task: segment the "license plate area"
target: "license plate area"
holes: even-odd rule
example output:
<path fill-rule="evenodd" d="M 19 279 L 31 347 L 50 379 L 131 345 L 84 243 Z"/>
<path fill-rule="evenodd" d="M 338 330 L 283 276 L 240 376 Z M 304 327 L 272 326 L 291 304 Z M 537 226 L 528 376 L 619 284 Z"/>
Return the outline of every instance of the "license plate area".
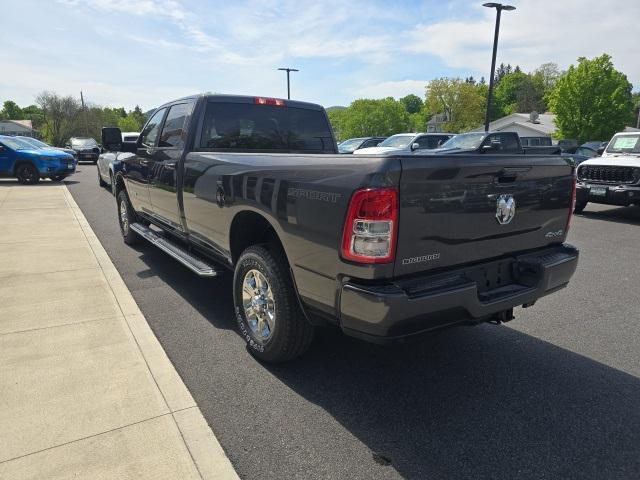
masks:
<path fill-rule="evenodd" d="M 591 187 L 590 190 L 590 194 L 591 196 L 602 197 L 606 197 L 607 193 L 607 187 Z"/>
<path fill-rule="evenodd" d="M 491 291 L 514 283 L 513 272 L 513 259 L 494 262 L 476 267 L 466 272 L 466 277 L 470 280 L 475 282 L 479 293 Z"/>

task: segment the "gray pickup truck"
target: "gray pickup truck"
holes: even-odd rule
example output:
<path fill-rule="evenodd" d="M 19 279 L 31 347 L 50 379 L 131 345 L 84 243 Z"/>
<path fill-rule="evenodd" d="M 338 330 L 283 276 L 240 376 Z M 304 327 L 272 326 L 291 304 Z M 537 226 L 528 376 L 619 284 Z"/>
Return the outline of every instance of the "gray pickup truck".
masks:
<path fill-rule="evenodd" d="M 175 100 L 158 108 L 147 123 L 136 143 L 123 142 L 119 129 L 103 129 L 103 145 L 124 163 L 115 179 L 118 217 L 124 241 L 130 244 L 145 239 L 200 276 L 214 276 L 226 271 L 233 271 L 233 293 L 238 329 L 253 355 L 270 363 L 292 359 L 307 350 L 317 326 L 336 325 L 349 335 L 376 342 L 385 342 L 460 323 L 497 322 L 512 320 L 514 306 L 532 306 L 538 299 L 567 285 L 577 266 L 578 250 L 564 243 L 574 202 L 575 178 L 572 166 L 559 156 L 509 155 L 340 155 L 324 108 L 305 102 L 266 98 L 207 94 Z"/>

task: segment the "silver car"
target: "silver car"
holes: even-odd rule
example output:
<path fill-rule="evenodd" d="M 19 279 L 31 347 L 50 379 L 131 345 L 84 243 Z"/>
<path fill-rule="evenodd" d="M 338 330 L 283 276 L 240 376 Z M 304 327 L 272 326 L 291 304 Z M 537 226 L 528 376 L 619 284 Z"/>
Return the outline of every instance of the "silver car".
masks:
<path fill-rule="evenodd" d="M 97 162 L 98 180 L 99 186 L 111 188 L 110 189 L 115 196 L 115 187 L 113 179 L 121 167 L 121 160 L 123 155 L 131 155 L 130 153 L 122 152 L 106 152 L 99 155 Z M 139 132 L 122 132 L 122 138 L 123 142 L 136 142 L 139 136 Z"/>

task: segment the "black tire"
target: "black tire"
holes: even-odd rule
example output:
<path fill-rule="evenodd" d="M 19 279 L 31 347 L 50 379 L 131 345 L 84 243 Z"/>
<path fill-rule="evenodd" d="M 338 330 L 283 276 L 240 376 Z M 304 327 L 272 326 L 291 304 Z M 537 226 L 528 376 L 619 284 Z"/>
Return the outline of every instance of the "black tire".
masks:
<path fill-rule="evenodd" d="M 106 182 L 103 180 L 99 170 L 99 168 L 97 168 L 98 174 L 98 182 L 100 187 L 104 188 L 108 186 Z"/>
<path fill-rule="evenodd" d="M 118 221 L 124 242 L 128 245 L 133 245 L 139 242 L 140 238 L 129 226 L 137 221 L 137 216 L 130 203 L 127 194 L 125 190 L 123 190 L 118 194 L 117 201 L 117 209 Z M 126 211 L 126 222 L 123 216 L 123 210 Z"/>
<path fill-rule="evenodd" d="M 51 180 L 55 182 L 60 182 L 66 178 L 66 177 L 62 175 L 57 175 L 59 176 L 54 176 L 50 177 Z"/>
<path fill-rule="evenodd" d="M 111 192 L 114 197 L 116 196 L 116 186 L 114 177 L 112 172 L 110 172 L 110 188 Z"/>
<path fill-rule="evenodd" d="M 233 282 L 235 311 L 239 329 L 251 354 L 260 360 L 271 363 L 277 363 L 291 360 L 303 354 L 309 347 L 313 338 L 314 328 L 306 319 L 299 305 L 286 262 L 276 248 L 269 250 L 260 244 L 248 248 L 243 252 L 236 265 Z M 252 270 L 256 270 L 264 276 L 272 293 L 273 301 L 273 308 L 275 312 L 273 328 L 270 332 L 270 336 L 265 340 L 258 337 L 250 325 L 243 304 L 243 285 L 245 278 Z"/>
<path fill-rule="evenodd" d="M 578 214 L 583 212 L 588 202 L 584 202 L 582 203 L 576 203 L 574 209 L 574 213 Z"/>
<path fill-rule="evenodd" d="M 40 177 L 39 172 L 35 166 L 29 163 L 19 164 L 16 170 L 16 176 L 20 184 L 29 184 L 31 185 L 39 183 Z"/>

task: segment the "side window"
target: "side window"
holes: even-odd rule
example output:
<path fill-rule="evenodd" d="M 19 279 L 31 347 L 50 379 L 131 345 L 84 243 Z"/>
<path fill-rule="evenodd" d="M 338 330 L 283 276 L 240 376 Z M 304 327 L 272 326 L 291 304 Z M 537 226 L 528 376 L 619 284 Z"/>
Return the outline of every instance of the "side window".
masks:
<path fill-rule="evenodd" d="M 185 120 L 189 112 L 189 104 L 177 104 L 170 107 L 168 114 L 163 127 L 158 146 L 161 147 L 183 147 L 186 139 Z"/>
<path fill-rule="evenodd" d="M 501 135 L 501 144 L 500 151 L 503 153 L 518 153 L 518 142 L 515 135 L 504 134 L 506 135 Z"/>
<path fill-rule="evenodd" d="M 432 142 L 431 141 L 432 137 L 426 136 L 422 136 L 415 140 L 414 143 L 418 143 L 419 145 L 419 149 L 426 149 L 435 148 L 430 146 Z"/>
<path fill-rule="evenodd" d="M 371 139 L 366 141 L 362 148 L 375 147 L 383 140 L 377 139 Z"/>
<path fill-rule="evenodd" d="M 165 113 L 166 109 L 160 109 L 152 116 L 150 120 L 145 127 L 140 136 L 140 140 L 143 145 L 150 147 L 154 146 L 159 132 L 160 124 Z"/>

